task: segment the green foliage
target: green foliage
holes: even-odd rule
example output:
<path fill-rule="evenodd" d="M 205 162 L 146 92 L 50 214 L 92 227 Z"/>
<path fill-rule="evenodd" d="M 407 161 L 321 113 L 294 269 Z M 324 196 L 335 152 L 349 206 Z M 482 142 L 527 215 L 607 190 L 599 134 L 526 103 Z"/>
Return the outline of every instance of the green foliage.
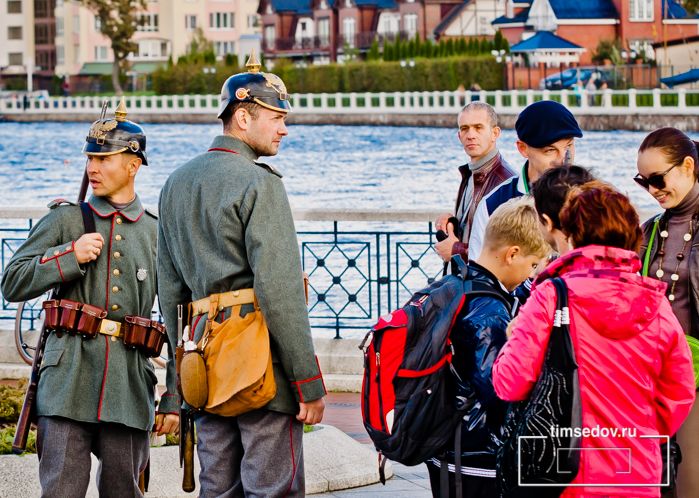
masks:
<path fill-rule="evenodd" d="M 0 428 L 0 455 L 12 454 L 12 444 L 16 429 L 15 423 L 4 427 Z M 29 433 L 25 453 L 36 453 L 36 432 L 33 428 Z"/>
<path fill-rule="evenodd" d="M 621 43 L 620 39 L 610 40 L 601 39 L 598 43 L 596 48 L 592 55 L 592 61 L 596 64 L 603 64 L 605 59 L 610 60 L 615 66 L 623 63 L 621 56 Z"/>
<path fill-rule="evenodd" d="M 137 27 L 137 17 L 139 12 L 143 12 L 147 8 L 146 0 L 81 0 L 82 4 L 90 10 L 100 21 L 100 32 L 109 39 L 114 57 L 115 70 L 113 72 L 112 82 L 117 93 L 122 94 L 121 85 L 119 79 L 120 75 L 124 73 L 128 65 L 126 59 L 129 53 L 137 52 L 138 46 L 132 39 Z"/>
<path fill-rule="evenodd" d="M 692 15 L 696 15 L 699 11 L 699 0 L 683 0 L 682 3 L 683 7 L 687 10 L 688 14 Z"/>
<path fill-rule="evenodd" d="M 15 387 L 7 385 L 0 385 L 0 425 L 15 423 L 18 420 L 23 402 L 26 382 L 19 387 Z"/>
<path fill-rule="evenodd" d="M 366 58 L 370 61 L 378 60 L 382 57 L 381 56 L 379 49 L 379 45 L 377 40 L 374 40 L 367 54 Z"/>
<path fill-rule="evenodd" d="M 278 61 L 273 71 L 284 80 L 290 92 L 297 93 L 374 92 L 437 90 L 453 90 L 462 85 L 469 87 L 476 82 L 484 89 L 496 89 L 502 87 L 502 68 L 489 56 L 455 57 L 440 59 L 430 59 L 416 58 L 413 68 L 408 65 L 402 67 L 398 61 L 387 62 L 383 61 L 351 62 L 343 64 L 332 64 L 299 68 L 286 61 Z"/>

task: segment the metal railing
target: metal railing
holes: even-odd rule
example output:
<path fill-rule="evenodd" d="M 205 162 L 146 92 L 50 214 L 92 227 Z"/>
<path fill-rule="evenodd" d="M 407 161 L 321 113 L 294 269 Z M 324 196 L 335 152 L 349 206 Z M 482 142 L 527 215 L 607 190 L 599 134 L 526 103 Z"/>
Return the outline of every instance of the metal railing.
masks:
<path fill-rule="evenodd" d="M 297 225 L 303 268 L 310 276 L 309 295 L 309 314 L 313 328 L 333 330 L 335 338 L 341 338 L 343 330 L 368 329 L 383 315 L 403 305 L 414 292 L 424 287 L 441 274 L 442 262 L 433 249 L 434 233 L 432 222 L 440 213 L 423 211 L 295 210 L 294 215 Z M 34 222 L 46 213 L 46 209 L 20 208 L 0 208 L 0 253 L 2 270 L 26 237 Z M 11 320 L 15 318 L 16 304 L 7 302 L 3 297 L 0 320 Z M 38 303 L 29 304 L 25 319 L 32 320 L 40 310 Z"/>
<path fill-rule="evenodd" d="M 524 107 L 538 100 L 555 100 L 564 104 L 576 114 L 621 115 L 644 113 L 681 115 L 699 115 L 699 90 L 663 90 L 659 89 L 645 90 L 638 89 L 614 90 L 605 89 L 600 91 L 542 90 L 478 91 L 433 91 L 411 92 L 291 94 L 294 113 L 319 115 L 342 114 L 454 114 L 469 102 L 478 100 L 490 103 L 500 115 L 517 115 Z M 25 98 L 13 97 L 0 99 L 0 115 L 24 114 L 49 115 L 78 115 L 84 113 L 92 115 L 100 111 L 104 97 L 72 97 Z M 130 111 L 141 114 L 215 115 L 218 105 L 218 95 L 162 95 L 158 96 L 126 96 L 126 104 Z M 111 97 L 112 109 L 117 105 L 117 97 Z"/>

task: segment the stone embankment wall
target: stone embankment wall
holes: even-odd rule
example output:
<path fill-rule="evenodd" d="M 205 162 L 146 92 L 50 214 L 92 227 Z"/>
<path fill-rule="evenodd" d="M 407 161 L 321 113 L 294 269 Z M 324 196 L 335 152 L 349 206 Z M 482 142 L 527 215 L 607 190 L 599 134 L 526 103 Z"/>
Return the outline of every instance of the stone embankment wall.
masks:
<path fill-rule="evenodd" d="M 291 112 L 288 120 L 290 124 L 326 125 L 368 125 L 456 127 L 456 114 L 312 114 Z M 582 129 L 594 131 L 623 130 L 649 131 L 664 126 L 672 126 L 686 130 L 699 130 L 699 115 L 688 115 L 654 114 L 651 109 L 644 113 L 619 115 L 613 114 L 579 115 L 577 117 Z M 149 123 L 216 123 L 217 119 L 212 115 L 203 114 L 169 113 L 140 115 L 135 112 L 128 116 L 136 122 Z M 47 114 L 19 114 L 0 115 L 0 121 L 30 122 L 43 121 L 66 122 L 90 122 L 97 118 L 93 113 L 77 114 Z M 499 116 L 501 128 L 513 129 L 517 115 L 507 114 Z"/>

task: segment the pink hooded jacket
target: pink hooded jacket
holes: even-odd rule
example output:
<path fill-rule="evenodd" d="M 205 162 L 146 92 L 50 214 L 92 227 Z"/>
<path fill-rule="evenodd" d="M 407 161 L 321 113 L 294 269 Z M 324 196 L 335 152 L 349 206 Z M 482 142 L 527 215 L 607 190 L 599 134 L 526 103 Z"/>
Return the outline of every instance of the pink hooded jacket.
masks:
<path fill-rule="evenodd" d="M 498 396 L 505 401 L 520 401 L 528 397 L 541 371 L 549 339 L 556 302 L 556 290 L 549 277 L 562 276 L 569 289 L 570 330 L 578 366 L 584 428 L 591 429 L 588 437 L 583 436 L 579 473 L 573 483 L 563 493 L 562 497 L 613 496 L 660 497 L 660 488 L 643 485 L 664 482 L 659 445 L 667 439 L 653 436 L 674 434 L 688 414 L 695 399 L 695 385 L 690 351 L 683 332 L 665 296 L 666 283 L 636 274 L 642 265 L 634 252 L 611 247 L 587 246 L 570 252 L 549 265 L 537 279 L 531 296 L 516 318 L 511 335 L 493 366 L 493 385 Z M 585 484 L 603 485 L 609 483 L 615 486 L 585 487 Z"/>

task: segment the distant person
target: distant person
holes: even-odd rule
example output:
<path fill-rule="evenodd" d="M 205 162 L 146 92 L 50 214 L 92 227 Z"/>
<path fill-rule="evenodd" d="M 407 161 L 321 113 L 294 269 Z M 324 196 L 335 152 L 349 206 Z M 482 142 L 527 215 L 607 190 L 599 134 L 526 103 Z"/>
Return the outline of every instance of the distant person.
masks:
<path fill-rule="evenodd" d="M 595 105 L 596 94 L 597 90 L 596 81 L 598 81 L 591 76 L 588 81 L 585 87 L 587 94 L 588 101 L 588 105 L 593 106 Z"/>
<path fill-rule="evenodd" d="M 509 338 L 492 367 L 494 388 L 499 398 L 512 402 L 528 399 L 541 372 L 550 338 L 556 305 L 556 290 L 551 278 L 561 277 L 567 285 L 571 336 L 578 372 L 583 427 L 591 432 L 582 436 L 579 470 L 571 485 L 563 490 L 562 497 L 660 497 L 659 485 L 663 480 L 660 447 L 662 436 L 674 433 L 687 416 L 696 396 L 691 355 L 681 327 L 665 296 L 666 284 L 640 276 L 641 262 L 637 255 L 642 237 L 637 214 L 627 197 L 602 182 L 596 181 L 573 187 L 560 214 L 562 231 L 571 242 L 572 250 L 549 265 L 537 278 L 530 298 L 520 310 Z M 697 496 L 695 488 L 682 497 Z"/>
<path fill-rule="evenodd" d="M 479 84 L 474 82 L 469 89 L 472 93 L 471 98 L 472 101 L 479 101 L 480 99 L 480 93 L 482 89 Z"/>
<path fill-rule="evenodd" d="M 534 272 L 552 250 L 542 236 L 533 202 L 529 198 L 512 199 L 495 210 L 486 228 L 484 248 L 477 261 L 469 261 L 466 279 L 484 284 L 502 297 L 475 297 L 466 304 L 462 317 L 456 324 L 450 336 L 454 347 L 453 367 L 458 375 L 455 379 L 457 397 L 463 405 L 469 407 L 463 414 L 461 432 L 461 468 L 462 494 L 457 497 L 455 488 L 454 447 L 446 453 L 449 466 L 449 497 L 489 498 L 497 496 L 496 469 L 496 457 L 507 407 L 506 403 L 497 398 L 492 383 L 492 365 L 506 339 L 506 329 L 516 305 L 515 299 L 510 293 Z M 440 480 L 441 461 L 438 457 L 427 462 L 433 497 L 444 496 Z"/>
<path fill-rule="evenodd" d="M 61 87 L 63 96 L 67 98 L 70 94 L 70 86 L 69 79 L 65 78 L 62 83 Z"/>
<path fill-rule="evenodd" d="M 699 346 L 699 160 L 696 142 L 676 128 L 666 127 L 653 131 L 643 141 L 639 149 L 637 165 L 638 173 L 634 180 L 651 194 L 663 210 L 661 214 L 646 221 L 643 225 L 643 242 L 640 253 L 643 263 L 643 274 L 667 283 L 667 295 L 672 309 L 688 339 Z M 699 404 L 695 403 L 689 416 L 677 432 L 676 437 L 682 456 L 678 469 L 677 497 L 696 496 L 699 491 Z"/>
<path fill-rule="evenodd" d="M 482 102 L 472 102 L 464 107 L 460 112 L 457 119 L 458 131 L 457 135 L 466 153 L 469 157 L 469 162 L 459 167 L 461 181 L 453 213 L 442 214 L 436 221 L 436 229 L 445 231 L 449 237 L 435 245 L 435 249 L 445 262 L 449 261 L 452 255 L 460 253 L 466 261 L 468 257 L 468 242 L 476 207 L 483 197 L 504 181 L 516 174 L 502 156 L 497 147 L 497 141 L 501 134 L 497 114 L 489 104 Z M 447 221 L 452 217 L 457 217 L 458 227 Z"/>
<path fill-rule="evenodd" d="M 579 166 L 571 165 L 547 170 L 532 186 L 531 191 L 545 238 L 557 254 L 564 254 L 570 250 L 568 237 L 563 233 L 559 214 L 563 207 L 568 194 L 573 187 L 584 184 L 595 179 L 589 170 Z"/>
<path fill-rule="evenodd" d="M 555 101 L 546 100 L 533 103 L 524 109 L 518 117 L 515 126 L 517 134 L 517 149 L 526 161 L 519 174 L 507 180 L 497 187 L 479 203 L 474 216 L 469 241 L 469 258 L 477 259 L 482 248 L 484 232 L 489 218 L 496 208 L 511 198 L 530 194 L 531 184 L 537 180 L 546 170 L 573 162 L 575 154 L 575 139 L 584 136 L 574 116 L 566 107 Z"/>

